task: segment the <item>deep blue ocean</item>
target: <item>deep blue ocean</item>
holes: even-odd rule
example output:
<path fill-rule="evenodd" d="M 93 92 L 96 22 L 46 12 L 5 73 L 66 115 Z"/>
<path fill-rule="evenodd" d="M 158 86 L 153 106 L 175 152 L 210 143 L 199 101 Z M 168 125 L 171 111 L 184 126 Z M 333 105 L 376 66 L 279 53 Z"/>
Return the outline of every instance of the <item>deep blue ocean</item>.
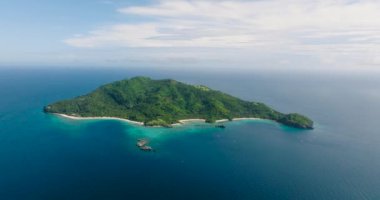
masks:
<path fill-rule="evenodd" d="M 0 69 L 0 200 L 68 200 L 85 199 L 92 200 L 151 199 L 156 200 L 183 199 L 251 200 L 255 199 L 286 200 L 305 199 L 309 200 L 340 199 L 380 199 L 380 73 L 296 72 L 292 71 L 284 72 L 257 71 L 247 72 L 202 72 L 161 70 L 93 69 Z M 315 121 L 315 129 L 311 131 L 293 129 L 268 121 L 242 121 L 227 123 L 227 129 L 219 129 L 203 124 L 191 124 L 171 129 L 159 128 L 145 128 L 114 120 L 90 120 L 76 121 L 42 113 L 42 107 L 48 103 L 85 94 L 102 84 L 142 74 L 154 78 L 171 78 L 191 84 L 202 84 L 247 100 L 264 102 L 282 112 L 297 112 L 307 115 Z M 148 138 L 157 152 L 142 152 L 134 146 L 137 138 Z"/>

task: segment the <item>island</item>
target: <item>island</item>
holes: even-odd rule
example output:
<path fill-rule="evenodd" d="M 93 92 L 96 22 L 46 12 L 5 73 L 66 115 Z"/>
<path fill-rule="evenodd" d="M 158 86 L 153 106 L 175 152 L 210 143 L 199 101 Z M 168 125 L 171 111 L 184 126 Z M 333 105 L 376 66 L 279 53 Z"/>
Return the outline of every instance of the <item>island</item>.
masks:
<path fill-rule="evenodd" d="M 99 117 L 124 119 L 147 126 L 172 127 L 173 124 L 178 124 L 181 120 L 192 119 L 203 119 L 208 123 L 214 123 L 220 121 L 225 121 L 244 118 L 256 118 L 272 120 L 288 126 L 303 129 L 313 129 L 313 121 L 307 117 L 297 113 L 285 114 L 275 110 L 263 103 L 246 101 L 217 90 L 213 90 L 208 87 L 201 85 L 191 85 L 170 79 L 154 80 L 148 77 L 134 77 L 134 78 L 118 81 L 101 86 L 88 94 L 76 97 L 72 99 L 59 101 L 48 105 L 43 108 L 44 112 L 49 113 L 53 113 L 75 118 Z"/>

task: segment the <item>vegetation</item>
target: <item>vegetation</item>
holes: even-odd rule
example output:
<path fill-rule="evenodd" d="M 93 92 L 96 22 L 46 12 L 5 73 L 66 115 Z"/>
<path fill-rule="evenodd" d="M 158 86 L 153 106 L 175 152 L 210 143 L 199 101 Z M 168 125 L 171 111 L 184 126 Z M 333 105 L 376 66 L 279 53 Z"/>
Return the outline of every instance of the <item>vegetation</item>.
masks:
<path fill-rule="evenodd" d="M 45 106 L 44 111 L 50 113 L 58 113 L 85 117 L 104 116 L 118 117 L 141 122 L 148 126 L 168 126 L 182 119 L 197 118 L 205 118 L 207 122 L 212 123 L 219 119 L 228 119 L 246 117 L 253 117 L 273 120 L 293 127 L 309 129 L 313 128 L 313 122 L 306 117 L 299 114 L 283 114 L 269 107 L 262 103 L 244 101 L 240 99 L 224 93 L 210 89 L 204 86 L 193 86 L 169 79 L 161 80 L 155 80 L 145 77 L 136 77 L 131 79 L 119 81 L 105 85 L 86 95 L 77 97 L 73 99 L 61 101 Z"/>
<path fill-rule="evenodd" d="M 171 124 L 169 124 L 165 121 L 161 119 L 154 119 L 156 120 L 152 120 L 144 123 L 145 126 L 160 126 L 167 127 L 171 127 Z"/>
<path fill-rule="evenodd" d="M 293 114 L 288 114 L 279 119 L 278 122 L 282 123 L 289 126 L 300 128 L 309 129 L 307 128 L 312 128 L 313 124 L 313 121 L 307 118 L 306 117 L 296 113 L 291 113 Z"/>

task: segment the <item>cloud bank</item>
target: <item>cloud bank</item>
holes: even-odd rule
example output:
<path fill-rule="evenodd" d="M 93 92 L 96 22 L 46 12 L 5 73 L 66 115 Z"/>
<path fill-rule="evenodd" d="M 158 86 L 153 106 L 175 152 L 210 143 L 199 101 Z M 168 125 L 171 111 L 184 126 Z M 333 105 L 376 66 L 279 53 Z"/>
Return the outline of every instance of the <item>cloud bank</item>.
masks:
<path fill-rule="evenodd" d="M 164 0 L 143 6 L 134 6 L 117 9 L 120 14 L 127 16 L 140 17 L 146 19 L 135 22 L 117 24 L 110 26 L 102 27 L 79 36 L 66 39 L 65 43 L 73 47 L 94 49 L 105 48 L 134 48 L 138 47 L 151 48 L 216 48 L 229 49 L 234 48 L 246 55 L 250 52 L 258 52 L 270 54 L 285 53 L 289 55 L 318 57 L 319 62 L 327 65 L 348 64 L 376 66 L 380 64 L 380 5 L 380 1 L 360 0 L 337 0 L 333 1 L 325 0 L 308 1 L 304 0 L 290 0 L 286 1 L 280 0 L 257 1 L 237 0 L 232 1 L 168 0 Z"/>

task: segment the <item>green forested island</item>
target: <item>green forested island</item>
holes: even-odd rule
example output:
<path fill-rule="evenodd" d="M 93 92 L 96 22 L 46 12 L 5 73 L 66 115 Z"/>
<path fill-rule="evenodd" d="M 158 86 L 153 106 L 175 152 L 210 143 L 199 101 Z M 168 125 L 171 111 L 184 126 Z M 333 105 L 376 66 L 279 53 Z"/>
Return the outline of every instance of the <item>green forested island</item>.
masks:
<path fill-rule="evenodd" d="M 137 77 L 129 79 L 123 80 L 104 85 L 98 88 L 91 93 L 68 100 L 61 101 L 45 106 L 44 111 L 48 113 L 56 113 L 79 117 L 115 117 L 142 122 L 148 126 L 169 126 L 183 119 L 188 119 L 199 118 L 206 119 L 206 122 L 212 123 L 219 119 L 248 118 L 259 118 L 273 120 L 292 127 L 307 129 L 313 129 L 313 121 L 306 117 L 297 113 L 285 114 L 279 112 L 262 103 L 245 101 L 219 91 L 213 90 L 205 86 L 190 85 L 170 79 L 159 80 L 155 80 L 145 77 Z"/>

